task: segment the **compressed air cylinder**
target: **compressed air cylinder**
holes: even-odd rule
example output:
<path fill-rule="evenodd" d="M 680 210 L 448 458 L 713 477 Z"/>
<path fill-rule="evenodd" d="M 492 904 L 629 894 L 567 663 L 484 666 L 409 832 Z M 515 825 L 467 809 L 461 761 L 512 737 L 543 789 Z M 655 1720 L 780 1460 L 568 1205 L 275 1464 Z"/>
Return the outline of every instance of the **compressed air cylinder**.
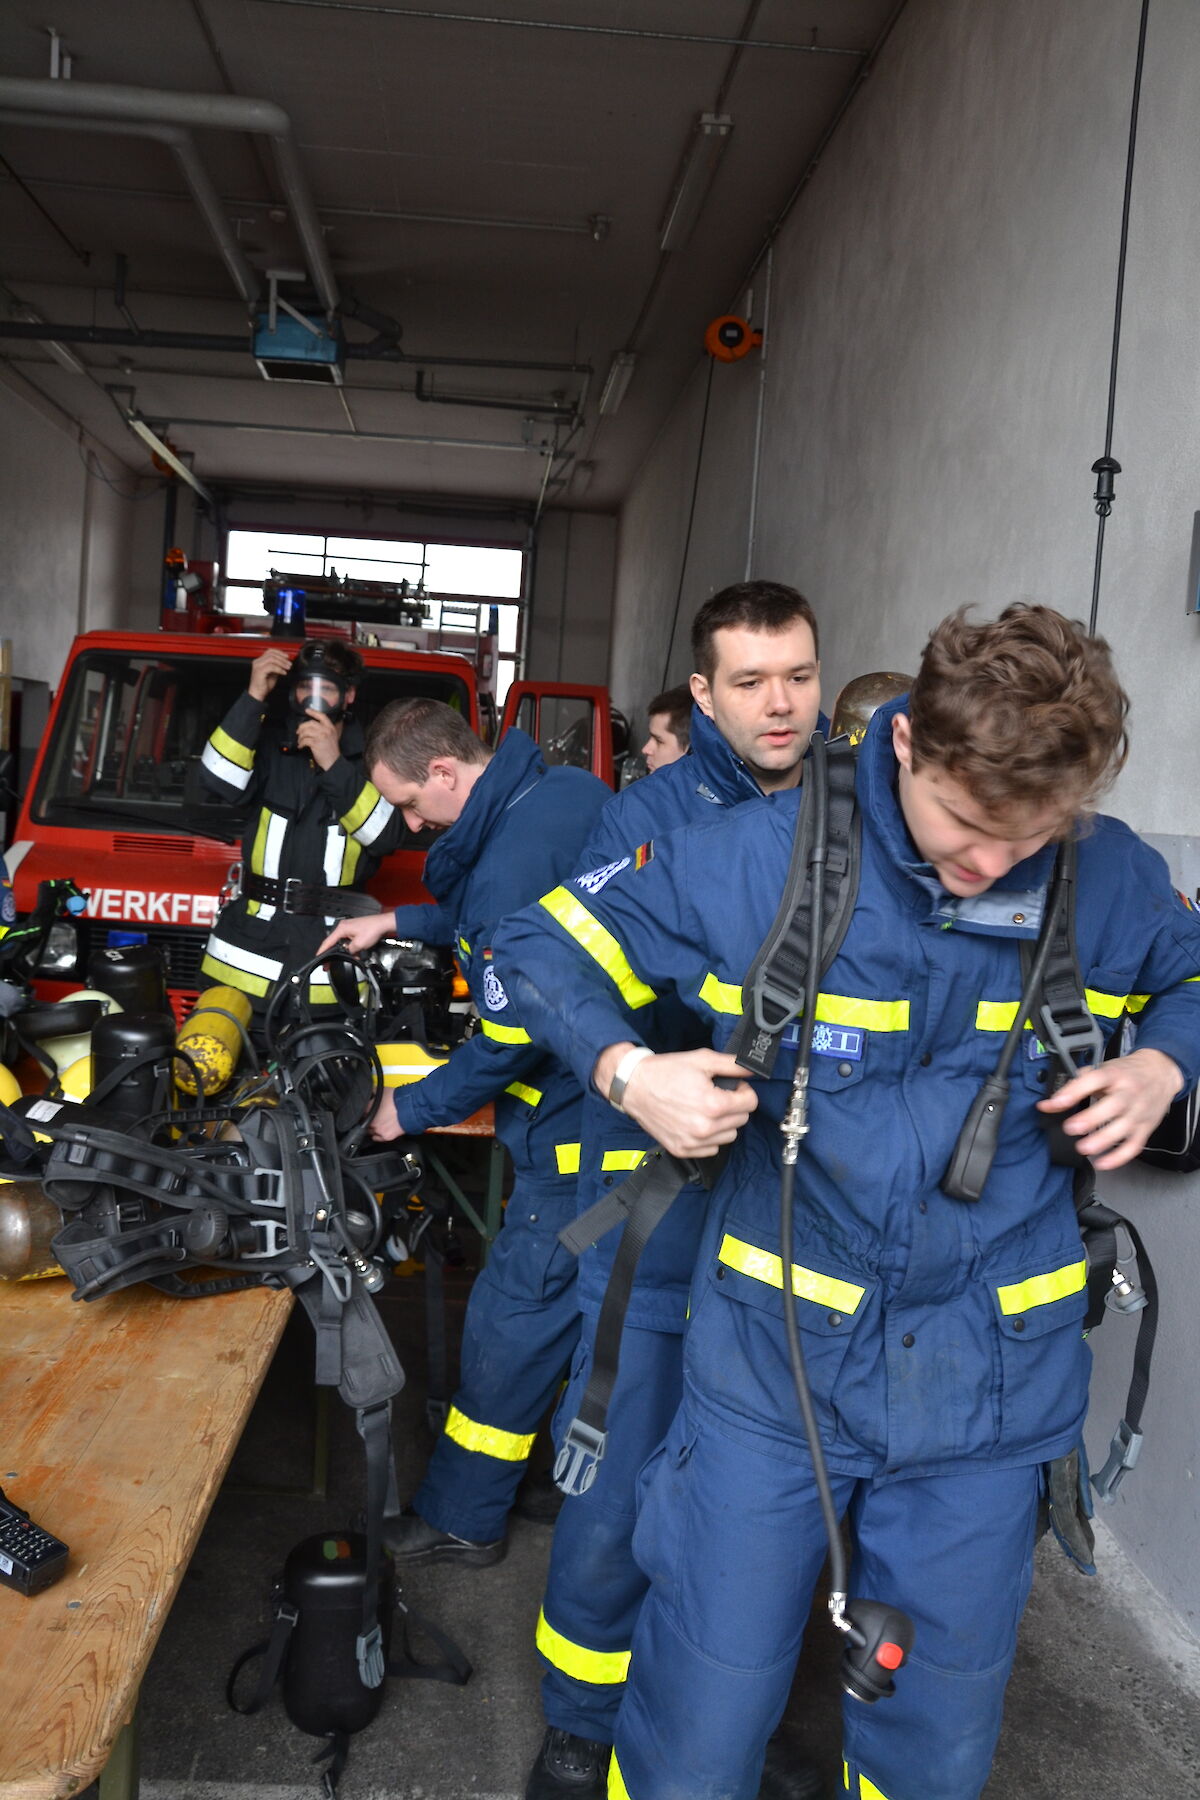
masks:
<path fill-rule="evenodd" d="M 21 1091 L 19 1083 L 13 1073 L 7 1066 L 0 1064 L 0 1102 L 6 1105 L 11 1103 L 20 1096 Z"/>
<path fill-rule="evenodd" d="M 58 1208 L 45 1197 L 38 1182 L 33 1180 L 0 1181 L 0 1280 L 21 1280 L 62 1274 L 51 1247 L 51 1240 L 64 1224 Z"/>
<path fill-rule="evenodd" d="M 241 1054 L 244 1030 L 249 1026 L 252 1010 L 249 998 L 239 990 L 226 986 L 215 986 L 201 993 L 192 1012 L 177 1033 L 176 1046 L 188 1054 L 200 1070 L 207 1098 L 225 1089 L 233 1076 Z M 197 1092 L 196 1083 L 188 1066 L 180 1061 L 176 1066 L 176 1084 L 184 1092 L 194 1096 Z"/>

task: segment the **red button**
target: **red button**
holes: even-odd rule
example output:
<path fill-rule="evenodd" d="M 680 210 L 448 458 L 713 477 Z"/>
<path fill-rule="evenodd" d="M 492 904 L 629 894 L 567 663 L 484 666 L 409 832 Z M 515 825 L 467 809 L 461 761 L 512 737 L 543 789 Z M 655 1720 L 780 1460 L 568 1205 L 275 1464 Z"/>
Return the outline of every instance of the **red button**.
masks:
<path fill-rule="evenodd" d="M 885 1641 L 880 1645 L 875 1654 L 875 1660 L 888 1670 L 894 1670 L 900 1667 L 904 1659 L 905 1651 L 898 1645 L 889 1641 Z"/>

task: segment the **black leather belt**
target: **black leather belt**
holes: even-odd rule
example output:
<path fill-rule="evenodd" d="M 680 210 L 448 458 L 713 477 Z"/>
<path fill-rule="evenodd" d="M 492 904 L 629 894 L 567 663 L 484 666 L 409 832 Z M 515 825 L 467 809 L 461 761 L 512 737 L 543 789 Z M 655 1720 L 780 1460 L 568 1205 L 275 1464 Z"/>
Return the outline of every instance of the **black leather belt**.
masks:
<path fill-rule="evenodd" d="M 273 879 L 246 872 L 241 876 L 240 897 L 274 907 L 286 914 L 340 918 L 358 917 L 378 913 L 382 907 L 374 897 L 350 889 L 303 883 L 295 878 Z"/>

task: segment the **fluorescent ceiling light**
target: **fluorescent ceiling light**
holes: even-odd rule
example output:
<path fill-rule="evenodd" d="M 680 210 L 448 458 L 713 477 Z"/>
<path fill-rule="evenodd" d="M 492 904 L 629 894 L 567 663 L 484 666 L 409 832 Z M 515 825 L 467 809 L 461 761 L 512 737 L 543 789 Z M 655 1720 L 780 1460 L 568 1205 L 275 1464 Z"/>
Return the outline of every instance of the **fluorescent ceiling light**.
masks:
<path fill-rule="evenodd" d="M 660 251 L 678 251 L 684 247 L 696 222 L 733 129 L 733 119 L 727 114 L 701 113 L 697 119 L 661 226 Z"/>
<path fill-rule="evenodd" d="M 633 351 L 620 351 L 614 357 L 601 393 L 598 410 L 601 416 L 608 416 L 615 413 L 625 395 L 636 366 L 637 356 Z"/>
<path fill-rule="evenodd" d="M 210 504 L 214 502 L 210 492 L 193 472 L 163 440 L 140 415 L 127 411 L 124 415 L 128 426 L 146 445 L 203 499 Z"/>

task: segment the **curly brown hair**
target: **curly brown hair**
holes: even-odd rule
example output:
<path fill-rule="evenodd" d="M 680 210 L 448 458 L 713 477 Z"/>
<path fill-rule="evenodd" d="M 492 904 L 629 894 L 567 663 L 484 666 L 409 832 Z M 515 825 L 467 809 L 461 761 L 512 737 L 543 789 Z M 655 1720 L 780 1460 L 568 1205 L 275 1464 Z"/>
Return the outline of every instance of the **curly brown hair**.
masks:
<path fill-rule="evenodd" d="M 1104 639 L 1088 635 L 1084 626 L 1043 605 L 1013 603 L 995 621 L 972 623 L 964 606 L 942 622 L 929 637 L 909 698 L 914 769 L 932 763 L 960 781 L 981 804 L 1001 811 L 1021 805 L 1041 805 L 1061 795 L 1074 796 L 1078 810 L 1087 810 L 1117 776 L 1128 755 L 1127 713 L 1130 704 L 1113 670 L 1110 647 Z"/>

